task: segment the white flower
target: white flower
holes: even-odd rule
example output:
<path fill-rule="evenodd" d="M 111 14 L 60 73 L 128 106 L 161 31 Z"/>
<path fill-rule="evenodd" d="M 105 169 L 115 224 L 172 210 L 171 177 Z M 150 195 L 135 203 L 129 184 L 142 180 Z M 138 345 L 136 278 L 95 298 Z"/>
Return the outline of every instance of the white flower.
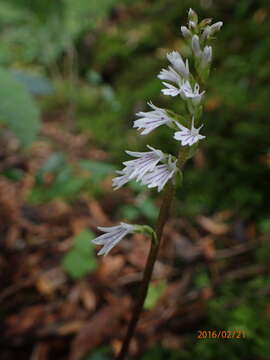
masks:
<path fill-rule="evenodd" d="M 193 90 L 192 88 L 189 81 L 186 81 L 181 87 L 179 92 L 183 100 L 191 99 L 194 104 L 196 105 L 200 103 L 203 95 L 204 95 L 205 91 L 202 91 L 200 94 L 200 89 L 199 84 L 196 83 Z"/>
<path fill-rule="evenodd" d="M 92 240 L 93 243 L 99 245 L 103 245 L 102 249 L 98 252 L 98 255 L 107 255 L 112 248 L 117 244 L 128 234 L 134 233 L 135 227 L 135 226 L 121 222 L 120 225 L 111 227 L 98 227 L 99 230 L 104 232 L 105 233 Z"/>
<path fill-rule="evenodd" d="M 191 129 L 189 129 L 178 123 L 176 123 L 178 127 L 179 127 L 181 131 L 176 132 L 174 135 L 174 139 L 179 140 L 183 146 L 187 145 L 191 146 L 200 140 L 206 137 L 204 136 L 199 134 L 199 132 L 203 125 L 201 125 L 197 130 L 194 126 L 194 117 L 192 120 L 192 124 Z"/>
<path fill-rule="evenodd" d="M 123 163 L 126 167 L 122 170 L 116 172 L 121 175 L 113 179 L 113 185 L 114 191 L 118 189 L 130 180 L 134 180 L 138 181 L 142 180 L 143 176 L 147 173 L 151 171 L 155 168 L 159 161 L 165 160 L 165 154 L 161 151 L 147 145 L 147 147 L 152 151 L 148 152 L 136 152 L 126 151 L 128 155 L 138 158 L 124 162 Z"/>
<path fill-rule="evenodd" d="M 200 41 L 198 35 L 193 35 L 192 40 L 192 48 L 193 52 L 196 57 L 200 57 L 201 55 Z"/>
<path fill-rule="evenodd" d="M 142 179 L 141 184 L 146 185 L 150 188 L 158 187 L 158 192 L 160 192 L 163 188 L 170 178 L 171 179 L 176 172 L 177 170 L 177 165 L 176 167 L 177 160 L 173 161 L 171 155 L 169 155 L 168 162 L 168 163 L 156 166 L 153 171 L 146 174 Z"/>
<path fill-rule="evenodd" d="M 137 116 L 141 117 L 141 118 L 135 121 L 133 127 L 136 128 L 140 129 L 144 129 L 141 133 L 141 135 L 145 135 L 148 134 L 156 128 L 160 126 L 165 124 L 169 125 L 169 124 L 173 123 L 173 121 L 167 114 L 166 110 L 163 109 L 156 106 L 150 102 L 147 104 L 153 109 L 152 111 L 144 112 L 140 112 L 136 114 Z"/>
<path fill-rule="evenodd" d="M 185 64 L 184 62 L 181 55 L 176 51 L 172 51 L 172 52 L 167 54 L 167 57 L 170 62 L 175 70 L 184 78 L 187 79 L 189 76 L 189 66 L 187 58 Z"/>

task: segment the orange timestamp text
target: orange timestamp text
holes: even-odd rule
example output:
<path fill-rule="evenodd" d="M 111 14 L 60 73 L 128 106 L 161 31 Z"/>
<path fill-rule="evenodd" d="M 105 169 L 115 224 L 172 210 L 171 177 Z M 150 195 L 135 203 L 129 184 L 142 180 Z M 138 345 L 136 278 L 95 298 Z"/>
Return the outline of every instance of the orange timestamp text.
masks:
<path fill-rule="evenodd" d="M 240 330 L 198 330 L 197 335 L 197 339 L 241 339 L 246 338 L 246 335 L 244 331 Z"/>

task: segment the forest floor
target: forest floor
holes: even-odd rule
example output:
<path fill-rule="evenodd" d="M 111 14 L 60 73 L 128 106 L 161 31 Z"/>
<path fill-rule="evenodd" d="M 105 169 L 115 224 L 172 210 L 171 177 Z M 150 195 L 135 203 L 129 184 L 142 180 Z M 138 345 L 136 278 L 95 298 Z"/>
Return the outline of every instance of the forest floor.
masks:
<path fill-rule="evenodd" d="M 107 195 L 98 200 L 82 194 L 71 202 L 56 198 L 42 204 L 31 204 L 27 199 L 35 184 L 38 171 L 46 159 L 57 149 L 63 150 L 74 165 L 79 157 L 101 161 L 107 158 L 106 153 L 89 145 L 90 140 L 85 136 L 67 134 L 53 120 L 43 126 L 41 139 L 33 145 L 28 153 L 20 152 L 15 141 L 2 139 L 1 173 L 11 168 L 23 169 L 24 175 L 18 182 L 4 176 L 0 177 L 0 219 L 1 243 L 0 263 L 1 273 L 1 359 L 40 360 L 58 359 L 81 360 L 95 349 L 105 345 L 110 347 L 114 354 L 119 350 L 138 291 L 144 265 L 149 249 L 149 240 L 140 235 L 135 235 L 129 240 L 123 242 L 105 258 L 98 258 L 98 267 L 83 278 L 75 280 L 70 277 L 62 266 L 63 255 L 72 248 L 74 237 L 86 228 L 96 232 L 96 226 L 113 224 L 113 216 L 119 207 L 132 201 L 132 194 L 129 189 L 120 190 L 117 194 L 109 191 L 110 178 L 102 183 Z M 172 218 L 167 224 L 158 262 L 155 267 L 150 299 L 141 319 L 131 349 L 131 355 L 141 354 L 156 344 L 172 349 L 183 349 L 189 337 L 197 338 L 198 330 L 203 330 L 207 319 L 207 302 L 216 296 L 222 283 L 226 280 L 254 278 L 268 270 L 253 261 L 253 251 L 263 240 L 256 233 L 255 225 L 243 223 L 231 210 L 207 216 L 199 216 L 192 221 L 184 218 Z M 198 285 L 193 277 L 203 268 L 210 281 Z M 53 179 L 53 174 L 47 173 L 44 179 L 44 193 Z M 155 288 L 159 295 L 155 298 Z"/>

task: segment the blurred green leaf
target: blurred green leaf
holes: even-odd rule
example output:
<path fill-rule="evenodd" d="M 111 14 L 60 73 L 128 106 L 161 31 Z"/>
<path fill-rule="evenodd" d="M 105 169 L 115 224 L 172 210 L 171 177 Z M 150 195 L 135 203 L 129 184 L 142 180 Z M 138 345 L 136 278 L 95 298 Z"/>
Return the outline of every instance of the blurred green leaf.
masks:
<path fill-rule="evenodd" d="M 19 181 L 23 178 L 25 173 L 22 169 L 18 168 L 11 168 L 5 171 L 4 171 L 3 175 L 7 177 L 9 179 L 15 181 Z"/>
<path fill-rule="evenodd" d="M 50 199 L 59 197 L 70 198 L 79 192 L 82 188 L 88 181 L 88 179 L 82 178 L 77 176 L 73 174 L 73 171 L 71 167 L 68 166 L 60 170 L 55 179 L 47 194 L 47 195 Z"/>
<path fill-rule="evenodd" d="M 113 165 L 104 162 L 100 162 L 92 160 L 79 160 L 79 165 L 85 170 L 89 171 L 91 174 L 91 180 L 96 183 L 98 183 L 105 179 L 108 175 L 112 175 L 116 169 Z"/>
<path fill-rule="evenodd" d="M 49 173 L 55 173 L 65 166 L 66 166 L 66 163 L 64 154 L 61 152 L 56 152 L 51 155 L 38 171 L 37 175 L 36 175 L 39 181 L 43 181 L 44 174 L 45 175 Z"/>
<path fill-rule="evenodd" d="M 258 225 L 259 229 L 262 233 L 264 233 L 268 235 L 270 235 L 270 218 L 268 218 L 260 220 Z"/>
<path fill-rule="evenodd" d="M 91 241 L 95 237 L 94 234 L 87 229 L 85 229 L 77 235 L 74 239 L 74 244 L 73 248 L 66 253 L 62 261 L 62 265 L 66 272 L 74 279 L 81 278 L 93 271 L 97 268 L 97 264 L 95 256 L 95 247 Z"/>
<path fill-rule="evenodd" d="M 195 285 L 197 288 L 201 288 L 206 287 L 210 285 L 211 285 L 211 283 L 208 275 L 205 271 L 201 270 L 197 275 L 195 279 L 194 280 Z"/>
<path fill-rule="evenodd" d="M 128 205 L 125 205 L 120 208 L 121 216 L 129 221 L 134 221 L 140 215 L 140 211 L 134 206 Z"/>
<path fill-rule="evenodd" d="M 117 0 L 91 0 L 93 1 L 85 0 L 76 1 L 70 0 L 64 0 L 65 6 L 65 17 L 67 29 L 73 36 L 77 36 L 83 30 L 95 27 L 98 21 L 104 17 L 108 12 L 116 1 Z"/>
<path fill-rule="evenodd" d="M 108 348 L 106 347 L 102 347 L 92 352 L 83 360 L 110 360 L 112 359 L 112 355 L 110 355 L 110 352 Z"/>
<path fill-rule="evenodd" d="M 149 198 L 147 198 L 142 202 L 137 205 L 138 208 L 143 215 L 151 221 L 156 220 L 159 211 L 153 200 Z"/>
<path fill-rule="evenodd" d="M 91 231 L 87 229 L 78 234 L 74 239 L 74 249 L 82 254 L 82 255 L 89 254 L 92 256 L 94 255 L 94 251 L 95 247 L 93 244 L 90 240 L 94 239 L 95 237 L 94 233 Z"/>
<path fill-rule="evenodd" d="M 166 280 L 161 280 L 157 282 L 150 284 L 150 285 L 146 299 L 144 304 L 144 308 L 147 309 L 152 309 L 156 304 L 159 299 L 163 294 L 167 286 L 167 284 Z"/>
<path fill-rule="evenodd" d="M 45 95 L 50 95 L 52 94 L 54 90 L 52 85 L 50 81 L 45 77 L 37 73 L 15 70 L 11 70 L 11 74 L 13 75 L 14 79 L 26 87 L 29 92 L 34 95 L 40 95 L 38 96 Z"/>
<path fill-rule="evenodd" d="M 0 68 L 0 77 L 1 81 L 0 96 L 0 121 L 10 127 L 23 145 L 30 145 L 36 137 L 40 128 L 39 111 L 34 101 L 24 86 L 17 82 L 8 71 Z"/>

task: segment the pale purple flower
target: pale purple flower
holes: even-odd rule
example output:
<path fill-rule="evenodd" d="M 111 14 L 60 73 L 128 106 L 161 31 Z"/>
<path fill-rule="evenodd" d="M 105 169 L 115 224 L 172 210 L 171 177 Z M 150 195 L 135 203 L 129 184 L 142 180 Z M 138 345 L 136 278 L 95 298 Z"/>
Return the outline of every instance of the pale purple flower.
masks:
<path fill-rule="evenodd" d="M 205 91 L 200 92 L 200 89 L 199 84 L 196 83 L 193 88 L 188 80 L 186 80 L 179 84 L 178 87 L 175 86 L 166 82 L 163 82 L 163 86 L 164 84 L 166 88 L 161 90 L 164 95 L 172 96 L 174 97 L 178 95 L 180 95 L 183 100 L 186 100 L 191 99 L 194 105 L 198 105 L 201 101 Z"/>
<path fill-rule="evenodd" d="M 111 227 L 98 227 L 99 230 L 104 232 L 105 233 L 92 240 L 93 243 L 99 245 L 104 245 L 98 253 L 98 255 L 107 255 L 111 249 L 121 241 L 126 235 L 131 234 L 135 232 L 135 226 L 122 222 L 119 225 Z"/>
<path fill-rule="evenodd" d="M 141 133 L 141 135 L 145 135 L 148 134 L 155 129 L 160 126 L 165 124 L 168 125 L 173 123 L 173 120 L 170 118 L 165 110 L 156 106 L 150 102 L 147 104 L 153 109 L 152 111 L 144 112 L 140 112 L 135 114 L 141 118 L 135 121 L 133 126 L 134 128 L 138 128 L 139 130 L 144 129 Z"/>
<path fill-rule="evenodd" d="M 186 79 L 187 80 L 189 77 L 189 64 L 187 59 L 185 63 L 179 53 L 175 51 L 167 54 L 167 57 L 173 67 L 169 66 L 168 69 L 162 69 L 158 76 L 159 79 L 171 82 L 175 84 L 175 85 L 165 82 L 163 84 L 166 88 L 161 90 L 164 95 L 175 96 L 179 95 L 180 91 L 179 87 L 180 88 Z"/>
<path fill-rule="evenodd" d="M 171 51 L 173 52 L 167 54 L 167 57 L 169 61 L 172 65 L 175 70 L 185 79 L 187 79 L 189 76 L 189 66 L 188 61 L 186 58 L 186 62 L 183 61 L 182 57 L 179 52 L 175 51 Z M 165 80 L 167 80 L 166 78 Z"/>
<path fill-rule="evenodd" d="M 166 156 L 163 152 L 148 145 L 146 146 L 152 151 L 146 152 L 136 152 L 126 151 L 127 154 L 136 158 L 136 159 L 123 162 L 125 166 L 122 170 L 117 172 L 120 176 L 113 179 L 113 186 L 114 190 L 118 189 L 128 182 L 132 180 L 140 181 L 145 174 L 153 170 L 160 161 L 164 160 Z"/>
<path fill-rule="evenodd" d="M 180 94 L 180 88 L 170 84 L 166 82 L 162 82 L 163 84 L 166 88 L 161 90 L 164 95 L 172 96 L 174 97 Z"/>
<path fill-rule="evenodd" d="M 142 179 L 141 184 L 146 185 L 150 188 L 152 188 L 157 187 L 158 192 L 160 192 L 164 187 L 168 181 L 169 180 L 173 177 L 177 170 L 177 165 L 176 167 L 177 160 L 172 160 L 171 154 L 170 156 L 169 154 L 168 162 L 164 164 L 156 166 L 153 171 L 150 172 L 145 175 Z"/>
<path fill-rule="evenodd" d="M 174 97 L 180 94 L 180 88 L 170 84 L 166 82 L 162 82 L 163 84 L 166 88 L 161 90 L 161 92 L 165 95 L 172 96 Z"/>
<path fill-rule="evenodd" d="M 191 99 L 194 104 L 196 105 L 200 103 L 203 95 L 204 95 L 205 91 L 202 91 L 200 94 L 200 88 L 199 84 L 196 83 L 192 89 L 192 87 L 189 81 L 187 81 L 189 80 L 185 81 L 179 90 L 179 94 L 180 94 L 183 100 Z"/>
<path fill-rule="evenodd" d="M 158 76 L 159 79 L 164 80 L 170 81 L 176 84 L 179 84 L 181 81 L 182 80 L 180 76 L 173 68 L 169 66 L 168 69 L 162 69 Z"/>
<path fill-rule="evenodd" d="M 127 170 L 127 168 L 122 169 L 124 170 L 117 170 L 116 173 L 120 176 L 113 178 L 112 182 L 112 186 L 115 191 L 124 185 L 131 180 L 130 177 L 131 169 L 129 169 L 130 173 Z"/>
<path fill-rule="evenodd" d="M 192 120 L 192 124 L 191 129 L 189 129 L 178 123 L 176 123 L 180 130 L 174 134 L 174 139 L 180 141 L 183 146 L 187 145 L 191 146 L 200 140 L 206 137 L 200 134 L 199 133 L 199 132 L 203 125 L 196 129 L 194 126 L 194 117 Z"/>

